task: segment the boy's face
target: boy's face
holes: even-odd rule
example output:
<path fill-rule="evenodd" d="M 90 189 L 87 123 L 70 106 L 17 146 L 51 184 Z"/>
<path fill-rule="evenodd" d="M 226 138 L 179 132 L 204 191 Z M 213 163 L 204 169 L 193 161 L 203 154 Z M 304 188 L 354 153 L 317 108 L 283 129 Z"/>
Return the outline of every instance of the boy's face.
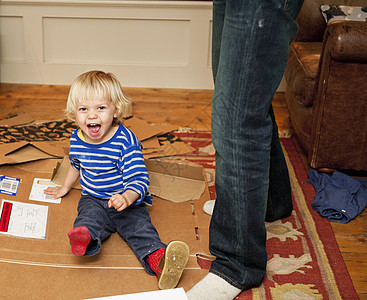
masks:
<path fill-rule="evenodd" d="M 85 140 L 89 143 L 102 143 L 108 140 L 113 136 L 116 131 L 117 127 L 113 125 L 113 120 L 116 115 L 116 109 L 111 100 L 102 95 L 96 95 L 90 99 L 82 101 L 80 101 L 76 108 L 75 116 L 77 124 L 83 132 Z"/>

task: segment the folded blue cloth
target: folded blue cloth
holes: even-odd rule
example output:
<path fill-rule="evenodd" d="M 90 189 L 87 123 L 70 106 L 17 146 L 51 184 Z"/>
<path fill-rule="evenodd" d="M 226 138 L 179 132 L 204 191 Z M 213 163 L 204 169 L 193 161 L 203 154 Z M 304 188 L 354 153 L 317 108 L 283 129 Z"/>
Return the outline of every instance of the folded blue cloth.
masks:
<path fill-rule="evenodd" d="M 322 217 L 327 217 L 329 221 L 346 223 L 353 219 L 363 211 L 367 204 L 367 180 L 361 179 L 356 179 L 337 171 L 336 171 L 330 176 L 324 173 L 320 173 L 314 169 L 310 169 L 308 182 L 314 186 L 316 193 L 315 198 L 312 204 L 313 209 L 317 211 Z"/>

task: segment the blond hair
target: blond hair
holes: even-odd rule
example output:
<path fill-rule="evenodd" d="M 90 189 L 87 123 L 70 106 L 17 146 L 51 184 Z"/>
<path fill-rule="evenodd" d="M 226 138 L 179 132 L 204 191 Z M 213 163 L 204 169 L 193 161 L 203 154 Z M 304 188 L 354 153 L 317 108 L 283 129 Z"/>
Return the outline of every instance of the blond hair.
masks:
<path fill-rule="evenodd" d="M 102 95 L 111 100 L 116 109 L 116 119 L 113 121 L 117 123 L 122 121 L 122 119 L 129 116 L 130 99 L 123 93 L 121 85 L 117 78 L 111 73 L 106 73 L 102 71 L 94 70 L 82 74 L 72 83 L 67 100 L 67 106 L 65 110 L 65 113 L 68 119 L 75 122 L 75 113 L 78 105 L 81 101 L 85 101 L 96 95 Z"/>

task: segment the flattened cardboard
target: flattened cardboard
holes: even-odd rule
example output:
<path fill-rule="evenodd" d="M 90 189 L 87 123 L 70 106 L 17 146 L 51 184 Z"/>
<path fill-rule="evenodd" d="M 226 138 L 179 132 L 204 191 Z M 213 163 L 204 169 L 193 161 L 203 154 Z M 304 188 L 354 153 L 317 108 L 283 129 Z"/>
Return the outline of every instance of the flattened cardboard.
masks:
<path fill-rule="evenodd" d="M 0 235 L 0 285 L 1 297 L 25 299 L 82 299 L 144 292 L 158 290 L 156 277 L 148 275 L 128 245 L 118 234 L 114 234 L 102 244 L 102 250 L 98 255 L 91 257 L 77 257 L 71 253 L 69 240 L 66 233 L 72 228 L 77 212 L 77 206 L 80 196 L 80 190 L 73 189 L 62 199 L 60 204 L 48 203 L 49 215 L 45 240 L 41 241 Z M 163 242 L 167 243 L 172 240 L 181 240 L 187 243 L 190 249 L 190 257 L 178 287 L 183 287 L 186 291 L 207 274 L 208 270 L 202 270 L 197 264 L 196 253 L 208 253 L 208 232 L 210 217 L 202 211 L 202 205 L 210 198 L 207 185 L 198 200 L 177 203 L 163 200 L 154 196 L 153 207 L 147 207 L 153 223 L 156 227 Z M 68 140 L 51 142 L 23 142 L 0 145 L 0 174 L 23 179 L 16 196 L 3 195 L 3 199 L 32 203 L 37 203 L 28 199 L 34 178 L 52 178 L 53 162 L 62 164 L 61 160 L 68 152 Z M 158 173 L 167 170 L 171 180 L 174 173 L 171 169 L 179 170 L 185 180 L 192 178 L 192 174 L 186 175 L 185 169 L 173 163 L 170 168 L 163 168 L 164 164 L 154 170 Z M 117 277 L 119 284 L 112 284 Z M 68 159 L 64 164 L 69 168 Z M 161 129 L 159 134 L 169 129 Z M 186 199 L 194 199 L 190 196 Z"/>
<path fill-rule="evenodd" d="M 177 203 L 187 201 L 196 200 L 200 198 L 204 191 L 205 187 L 205 183 L 204 170 L 202 166 L 191 163 L 174 161 L 167 161 L 156 159 L 152 160 L 150 159 L 145 161 L 148 171 L 150 179 L 150 186 L 149 190 L 151 194 L 159 197 L 163 199 L 172 201 Z"/>
<path fill-rule="evenodd" d="M 20 125 L 24 125 L 32 123 L 34 120 L 29 114 L 25 113 L 22 113 L 15 115 L 5 119 L 0 120 L 0 126 L 9 126 Z"/>
<path fill-rule="evenodd" d="M 0 165 L 5 164 L 15 164 L 38 160 L 50 158 L 62 158 L 65 154 L 64 145 L 65 147 L 65 141 L 30 142 L 24 142 L 20 142 L 0 144 Z"/>
<path fill-rule="evenodd" d="M 192 153 L 195 149 L 189 145 L 181 141 L 177 141 L 173 143 L 168 143 L 155 149 L 143 149 L 143 152 L 144 158 L 148 159 L 155 158 L 159 158 L 171 156 L 182 155 L 190 153 Z"/>
<path fill-rule="evenodd" d="M 141 141 L 143 141 L 154 136 L 161 135 L 165 133 L 173 131 L 178 129 L 178 127 L 173 125 L 161 124 L 150 124 L 147 122 L 143 120 L 136 117 L 132 117 L 132 118 L 125 120 L 123 124 L 128 128 L 132 130 L 139 139 Z"/>
<path fill-rule="evenodd" d="M 142 148 L 145 149 L 159 149 L 160 147 L 159 141 L 157 136 L 156 136 L 149 138 L 141 142 L 142 144 Z"/>
<path fill-rule="evenodd" d="M 49 204 L 49 215 L 45 240 L 39 240 L 11 237 L 0 234 L 0 285 L 1 297 L 13 299 L 82 299 L 129 294 L 158 290 L 156 277 L 148 275 L 126 242 L 116 233 L 102 243 L 102 250 L 98 255 L 90 257 L 78 257 L 72 254 L 68 238 L 66 233 L 72 228 L 77 212 L 77 206 L 80 196 L 80 190 L 71 190 L 62 200 L 60 204 Z M 202 206 L 209 198 L 209 192 L 206 186 L 205 192 L 199 200 L 192 202 L 175 203 L 154 197 L 153 206 L 148 208 L 153 223 L 157 229 L 163 242 L 167 243 L 172 240 L 181 240 L 187 243 L 190 249 L 190 257 L 178 287 L 182 287 L 186 291 L 207 274 L 207 270 L 201 270 L 196 261 L 196 253 L 208 253 L 208 232 L 210 217 L 202 211 Z M 16 197 L 3 195 L 5 199 L 30 203 L 37 203 L 28 199 L 34 178 L 51 178 L 51 172 L 31 172 L 23 170 L 19 165 L 2 165 L 0 169 L 0 174 L 23 179 Z M 199 240 L 194 228 L 198 227 Z"/>

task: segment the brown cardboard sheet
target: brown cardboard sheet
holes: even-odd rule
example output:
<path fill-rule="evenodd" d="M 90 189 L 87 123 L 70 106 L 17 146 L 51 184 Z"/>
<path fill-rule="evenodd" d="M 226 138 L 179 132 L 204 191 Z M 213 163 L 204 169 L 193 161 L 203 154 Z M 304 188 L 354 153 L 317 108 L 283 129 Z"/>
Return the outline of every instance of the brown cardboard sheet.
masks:
<path fill-rule="evenodd" d="M 136 117 L 133 117 L 124 121 L 124 125 L 132 130 L 137 136 L 142 143 L 143 153 L 145 158 L 154 158 L 171 156 L 176 155 L 181 155 L 193 152 L 194 150 L 191 146 L 181 141 L 177 140 L 173 143 L 169 141 L 167 141 L 161 145 L 159 141 L 158 136 L 171 132 L 178 129 L 178 126 L 167 124 L 151 124 L 143 120 Z"/>
<path fill-rule="evenodd" d="M 157 159 L 149 159 L 145 161 L 149 174 L 150 180 L 150 191 L 152 194 L 161 198 L 175 202 L 181 202 L 199 199 L 204 192 L 205 186 L 204 170 L 202 166 L 182 161 L 168 161 Z"/>
<path fill-rule="evenodd" d="M 69 162 L 67 157 L 69 140 L 60 141 L 32 142 L 25 141 L 0 144 L 0 174 L 21 179 L 17 195 L 13 196 L 0 194 L 0 201 L 4 199 L 12 201 L 45 205 L 49 206 L 46 239 L 21 238 L 0 234 L 0 298 L 21 299 L 83 299 L 143 292 L 157 290 L 157 279 L 147 274 L 128 245 L 118 234 L 114 234 L 103 243 L 101 252 L 94 257 L 77 257 L 71 253 L 67 232 L 72 228 L 77 212 L 77 206 L 80 196 L 80 185 L 76 184 L 72 190 L 62 200 L 60 204 L 31 201 L 29 196 L 34 178 L 50 179 L 59 176 L 58 184 L 62 184 L 65 174 L 56 173 L 69 168 Z M 163 242 L 167 243 L 172 240 L 181 240 L 187 243 L 190 249 L 190 258 L 178 287 L 183 287 L 186 291 L 209 272 L 200 268 L 196 261 L 196 253 L 208 253 L 208 232 L 210 217 L 202 211 L 203 204 L 209 199 L 209 192 L 200 166 L 186 166 L 181 162 L 167 162 L 150 160 L 147 164 L 156 190 L 152 206 L 148 208 L 153 223 L 156 227 Z M 145 150 L 150 148 L 148 155 L 152 157 L 169 156 L 192 152 L 192 148 L 182 142 L 159 145 L 157 136 L 176 129 L 170 125 L 153 125 L 136 118 L 125 120 L 125 125 L 132 128 L 141 140 Z M 5 120 L 4 127 L 32 122 L 24 115 L 18 118 Z M 166 198 L 172 201 L 168 201 L 161 198 Z"/>
<path fill-rule="evenodd" d="M 132 118 L 125 120 L 123 124 L 134 132 L 141 142 L 152 137 L 176 130 L 178 127 L 173 125 L 161 124 L 151 124 L 147 122 L 146 121 L 136 117 L 132 117 Z"/>
<path fill-rule="evenodd" d="M 38 160 L 50 158 L 62 158 L 65 154 L 65 148 L 68 142 L 66 141 L 58 141 L 36 142 L 30 142 L 20 141 L 22 142 L 8 143 L 0 144 L 0 165 L 5 164 L 15 164 Z"/>
<path fill-rule="evenodd" d="M 159 148 L 151 149 L 143 149 L 143 153 L 145 158 L 159 158 L 178 155 L 182 155 L 194 152 L 194 148 L 187 144 L 181 141 L 177 141 L 173 143 L 167 143 L 163 145 L 162 144 Z"/>
<path fill-rule="evenodd" d="M 160 145 L 159 140 L 157 136 L 153 136 L 153 137 L 147 139 L 141 142 L 142 144 L 142 148 L 145 149 L 159 149 L 160 147 Z"/>
<path fill-rule="evenodd" d="M 34 120 L 29 114 L 25 113 L 19 113 L 21 114 L 17 114 L 5 119 L 1 119 L 0 122 L 0 126 L 6 126 L 23 125 L 32 123 Z"/>
<path fill-rule="evenodd" d="M 60 204 L 50 204 L 28 200 L 31 187 L 34 178 L 51 178 L 52 170 L 46 172 L 44 166 L 49 165 L 49 161 L 58 162 L 55 160 L 37 161 L 22 164 L 0 166 L 0 174 L 23 179 L 16 196 L 11 196 L 0 194 L 1 199 L 37 204 L 48 205 L 49 209 L 46 238 L 42 240 L 12 237 L 0 234 L 0 289 L 1 297 L 13 299 L 83 299 L 143 292 L 157 290 L 157 279 L 147 274 L 126 242 L 116 233 L 104 242 L 100 253 L 92 257 L 78 257 L 72 254 L 66 233 L 72 228 L 74 220 L 77 214 L 77 205 L 80 195 L 80 190 L 73 189 L 62 200 Z M 153 206 L 148 208 L 153 223 L 156 227 L 163 242 L 167 243 L 172 240 L 182 240 L 190 246 L 190 258 L 178 287 L 183 287 L 186 291 L 207 274 L 206 270 L 201 270 L 196 261 L 196 253 L 208 253 L 208 232 L 210 217 L 202 211 L 202 206 L 209 197 L 209 192 L 206 185 L 204 192 L 198 200 L 176 203 L 154 197 Z M 38 168 L 44 172 L 37 172 Z"/>

